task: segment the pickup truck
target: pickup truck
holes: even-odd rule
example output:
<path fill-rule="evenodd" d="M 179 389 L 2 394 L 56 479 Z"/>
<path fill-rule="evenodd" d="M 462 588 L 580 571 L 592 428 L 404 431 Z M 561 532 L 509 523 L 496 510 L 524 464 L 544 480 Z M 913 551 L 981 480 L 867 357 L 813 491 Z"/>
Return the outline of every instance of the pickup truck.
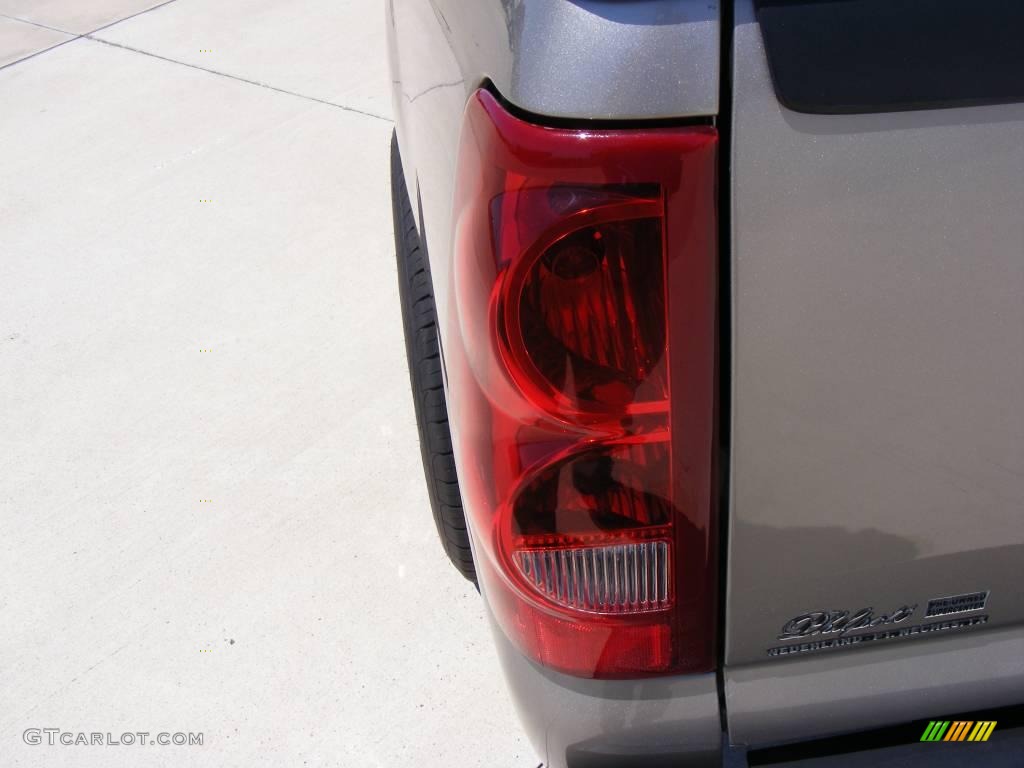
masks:
<path fill-rule="evenodd" d="M 1024 47 L 1024 4 L 1016 0 L 387 0 L 386 13 L 395 120 L 391 167 L 399 286 L 424 470 L 440 541 L 456 568 L 479 587 L 514 703 L 538 755 L 549 766 L 858 765 L 1020 765 L 1024 749 Z"/>

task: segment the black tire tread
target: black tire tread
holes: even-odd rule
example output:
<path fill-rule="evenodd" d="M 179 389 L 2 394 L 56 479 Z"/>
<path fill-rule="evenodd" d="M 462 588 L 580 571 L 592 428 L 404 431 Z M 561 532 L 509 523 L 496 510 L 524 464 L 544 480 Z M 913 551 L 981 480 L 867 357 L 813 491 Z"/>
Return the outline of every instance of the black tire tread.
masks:
<path fill-rule="evenodd" d="M 465 578 L 476 583 L 476 576 L 457 477 L 444 391 L 433 292 L 428 265 L 422 249 L 402 169 L 397 140 L 393 133 L 391 145 L 391 176 L 393 215 L 400 295 L 409 372 L 419 433 L 421 454 L 431 507 L 440 540 L 450 560 Z"/>

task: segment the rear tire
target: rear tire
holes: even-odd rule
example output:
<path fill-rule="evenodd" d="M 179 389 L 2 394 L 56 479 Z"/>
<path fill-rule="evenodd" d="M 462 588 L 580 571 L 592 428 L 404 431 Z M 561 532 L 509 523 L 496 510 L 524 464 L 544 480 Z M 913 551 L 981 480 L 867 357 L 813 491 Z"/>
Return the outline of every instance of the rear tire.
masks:
<path fill-rule="evenodd" d="M 400 294 L 407 358 L 418 429 L 422 461 L 432 511 L 441 542 L 450 560 L 465 578 L 476 583 L 476 576 L 456 472 L 444 390 L 432 284 L 426 257 L 420 241 L 403 173 L 396 136 L 393 132 L 391 144 L 391 181 L 394 229 Z"/>

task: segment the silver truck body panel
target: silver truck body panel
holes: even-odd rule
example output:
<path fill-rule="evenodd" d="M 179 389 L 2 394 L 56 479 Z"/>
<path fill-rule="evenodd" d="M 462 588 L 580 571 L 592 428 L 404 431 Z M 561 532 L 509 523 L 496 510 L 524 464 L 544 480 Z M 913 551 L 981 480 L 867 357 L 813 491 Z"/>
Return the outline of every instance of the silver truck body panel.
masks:
<path fill-rule="evenodd" d="M 618 765 L 653 765 L 720 766 L 721 728 L 716 677 L 713 673 L 630 681 L 590 680 L 570 677 L 542 668 L 526 658 L 511 644 L 492 620 L 493 634 L 512 697 L 522 723 L 538 754 L 545 758 L 545 766 L 583 768 L 592 765 L 608 766 L 610 756 L 620 757 Z M 624 762 L 627 757 L 637 762 Z"/>
<path fill-rule="evenodd" d="M 833 733 L 839 720 L 850 730 L 968 707 L 964 697 L 986 706 L 1024 701 L 1024 328 L 1024 104 L 853 116 L 795 114 L 781 106 L 776 98 L 750 0 L 736 3 L 732 160 L 732 416 L 725 678 L 730 737 L 747 744 Z M 872 608 L 877 615 L 917 605 L 907 627 L 961 616 L 925 617 L 930 599 L 989 590 L 986 608 L 962 616 L 989 618 L 980 626 L 893 639 L 872 645 L 769 658 L 768 648 L 820 639 L 781 641 L 784 623 L 807 612 Z"/>
<path fill-rule="evenodd" d="M 492 62 L 479 61 L 498 91 L 513 103 L 530 112 L 564 118 L 633 119 L 711 115 L 718 112 L 719 84 L 719 10 L 717 1 L 642 0 L 625 3 L 612 0 L 506 2 L 502 3 L 508 17 L 509 55 L 499 70 L 486 66 Z"/>
<path fill-rule="evenodd" d="M 1024 691 L 1024 633 L 1012 626 L 1001 630 L 952 635 L 942 640 L 897 643 L 868 650 L 812 655 L 800 660 L 726 667 L 726 709 L 730 739 L 734 744 L 759 745 L 819 738 L 843 733 L 885 727 L 918 719 L 926 720 L 949 713 L 990 709 L 1018 704 Z"/>

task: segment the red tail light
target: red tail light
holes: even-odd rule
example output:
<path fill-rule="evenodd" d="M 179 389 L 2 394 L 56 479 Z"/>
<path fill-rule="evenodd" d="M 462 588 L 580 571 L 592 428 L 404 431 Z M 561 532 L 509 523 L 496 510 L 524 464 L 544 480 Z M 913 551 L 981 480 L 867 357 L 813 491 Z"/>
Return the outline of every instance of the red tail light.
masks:
<path fill-rule="evenodd" d="M 477 570 L 499 626 L 523 652 L 547 666 L 581 677 L 619 678 L 710 670 L 714 667 L 715 567 L 711 489 L 715 359 L 715 129 L 707 127 L 586 131 L 537 127 L 511 116 L 485 91 L 471 99 L 465 117 L 455 198 L 453 294 L 446 353 L 453 434 L 465 506 L 469 513 Z"/>

